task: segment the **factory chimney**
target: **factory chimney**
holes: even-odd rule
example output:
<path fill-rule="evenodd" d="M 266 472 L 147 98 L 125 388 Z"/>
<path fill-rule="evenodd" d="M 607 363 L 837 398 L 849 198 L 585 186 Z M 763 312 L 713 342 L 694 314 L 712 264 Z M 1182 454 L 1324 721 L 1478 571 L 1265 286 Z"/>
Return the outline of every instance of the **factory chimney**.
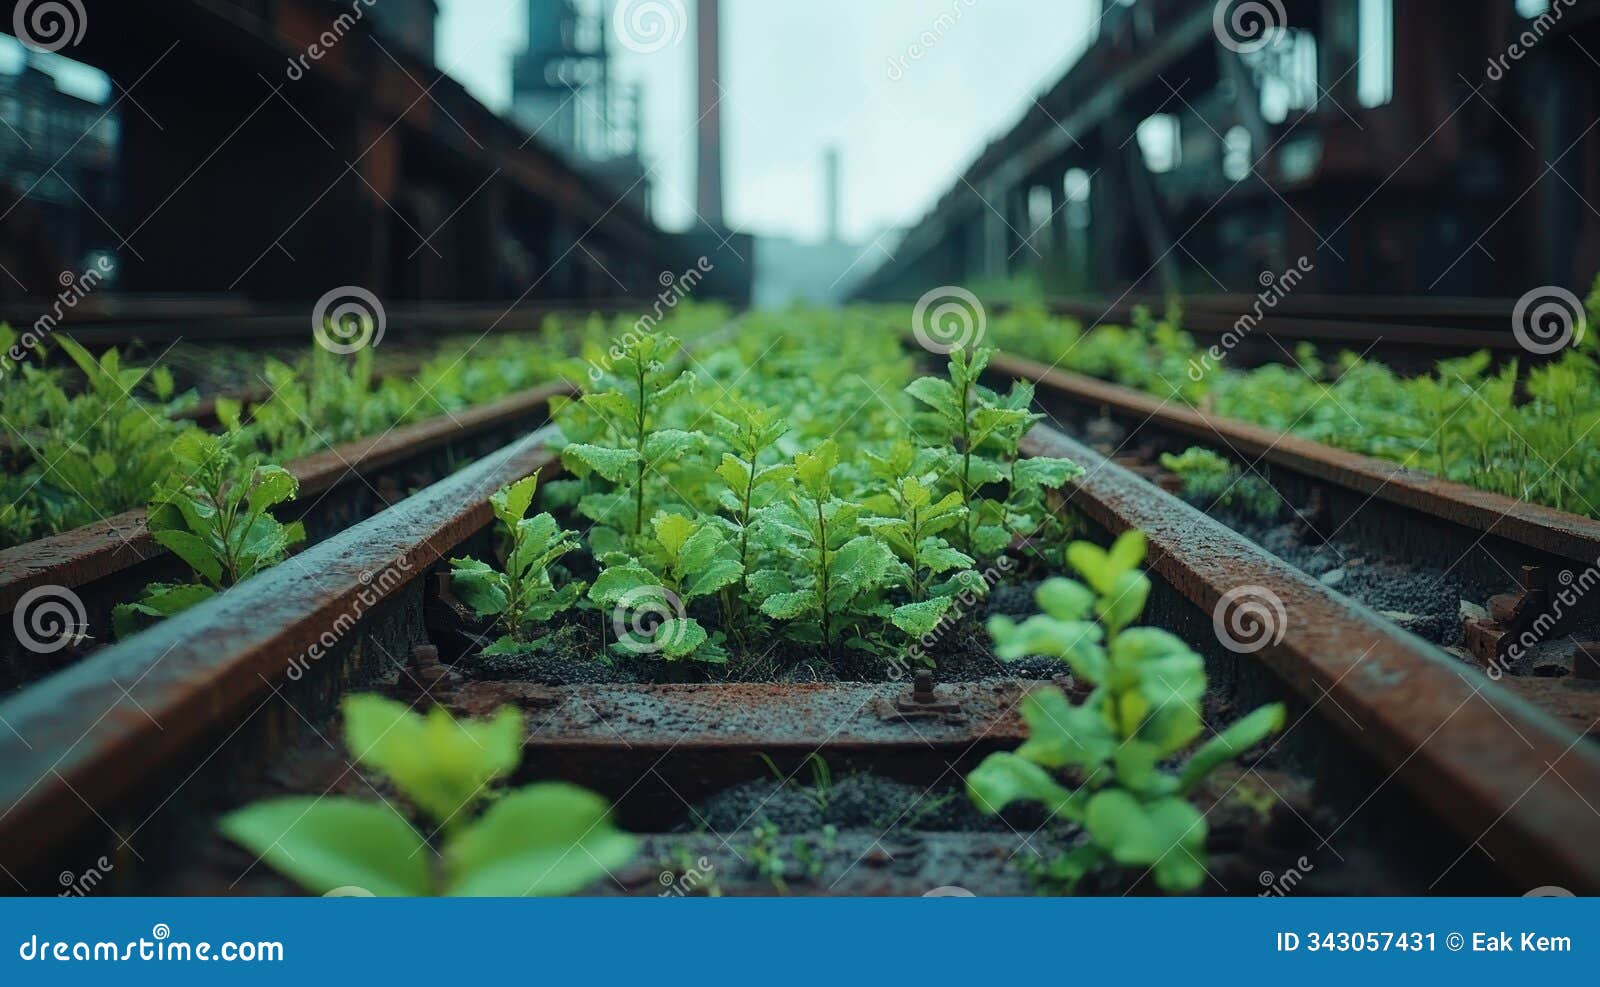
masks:
<path fill-rule="evenodd" d="M 724 227 L 721 146 L 721 127 L 719 70 L 720 56 L 719 0 L 698 0 L 697 28 L 698 38 L 698 110 L 698 140 L 697 209 L 702 220 L 715 229 Z"/>

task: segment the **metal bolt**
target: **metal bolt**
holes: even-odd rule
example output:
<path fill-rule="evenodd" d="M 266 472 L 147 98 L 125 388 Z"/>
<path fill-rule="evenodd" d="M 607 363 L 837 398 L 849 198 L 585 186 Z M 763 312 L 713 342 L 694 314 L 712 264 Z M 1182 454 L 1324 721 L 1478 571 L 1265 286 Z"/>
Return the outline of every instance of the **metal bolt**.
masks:
<path fill-rule="evenodd" d="M 1573 673 L 1575 677 L 1587 680 L 1600 680 L 1600 642 L 1578 642 L 1574 658 L 1574 664 Z"/>
<path fill-rule="evenodd" d="M 1522 565 L 1521 570 L 1520 586 L 1523 592 L 1534 592 L 1544 587 L 1545 581 L 1543 567 L 1535 565 Z"/>
<path fill-rule="evenodd" d="M 914 676 L 912 695 L 913 701 L 919 703 L 931 703 L 936 702 L 934 677 L 931 670 L 918 670 Z"/>

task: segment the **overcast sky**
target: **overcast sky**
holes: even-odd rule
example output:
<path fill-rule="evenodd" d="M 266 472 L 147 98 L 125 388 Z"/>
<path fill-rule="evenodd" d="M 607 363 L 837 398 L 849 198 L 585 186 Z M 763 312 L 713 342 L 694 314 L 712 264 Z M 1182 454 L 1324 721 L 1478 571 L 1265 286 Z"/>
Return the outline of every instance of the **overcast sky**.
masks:
<path fill-rule="evenodd" d="M 885 226 L 910 223 L 922 214 L 991 137 L 1009 129 L 1037 93 L 1069 64 L 1088 39 L 1100 2 L 1091 0 L 723 0 L 724 166 L 728 219 L 736 228 L 815 240 L 823 232 L 821 162 L 823 147 L 837 143 L 843 156 L 845 236 L 867 240 Z M 645 83 L 645 145 L 654 170 L 657 219 L 670 228 L 686 227 L 693 218 L 693 123 L 694 0 L 621 0 L 689 11 L 681 41 L 647 55 L 618 48 L 617 72 Z M 502 111 L 510 101 L 510 58 L 525 45 L 524 0 L 440 0 L 438 63 L 489 105 Z M 908 58 L 908 46 L 933 38 L 919 60 Z M 935 24 L 944 13 L 950 15 L 942 32 Z"/>

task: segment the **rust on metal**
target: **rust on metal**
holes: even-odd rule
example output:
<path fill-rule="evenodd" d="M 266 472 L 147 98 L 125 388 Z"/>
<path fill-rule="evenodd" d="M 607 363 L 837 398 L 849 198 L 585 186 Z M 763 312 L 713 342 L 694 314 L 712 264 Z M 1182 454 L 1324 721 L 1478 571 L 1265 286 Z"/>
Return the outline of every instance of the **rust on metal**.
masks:
<path fill-rule="evenodd" d="M 1267 641 L 1253 654 L 1355 744 L 1363 748 L 1469 840 L 1483 844 L 1507 873 L 1557 873 L 1587 894 L 1600 891 L 1600 855 L 1593 853 L 1600 822 L 1591 806 L 1600 805 L 1600 752 L 1544 712 L 1277 558 L 1205 514 L 1145 483 L 1085 446 L 1046 426 L 1037 426 L 1023 442 L 1027 454 L 1071 457 L 1087 470 L 1073 485 L 1072 502 L 1114 534 L 1135 527 L 1148 534 L 1152 569 L 1201 612 L 1213 615 L 1226 593 L 1248 587 L 1266 588 L 1282 603 L 1282 636 Z M 1325 699 L 1343 713 L 1326 713 Z M 1348 715 L 1362 727 L 1350 733 Z"/>
<path fill-rule="evenodd" d="M 322 542 L 285 563 L 121 643 L 109 647 L 0 703 L 0 716 L 10 727 L 0 739 L 0 858 L 25 859 L 67 831 L 159 769 L 175 763 L 201 738 L 223 727 L 271 692 L 298 655 L 319 654 L 328 629 L 392 596 L 493 519 L 488 499 L 496 489 L 534 472 L 559 468 L 545 444 L 559 433 L 549 425 L 510 444 L 385 511 Z M 398 578 L 379 578 L 392 569 Z"/>
<path fill-rule="evenodd" d="M 312 500 L 334 488 L 461 438 L 510 424 L 547 406 L 551 397 L 571 393 L 571 386 L 560 382 L 531 389 L 455 414 L 446 414 L 378 436 L 358 440 L 285 464 L 300 482 L 300 501 Z M 9 611 L 26 591 L 43 584 L 74 588 L 108 577 L 166 552 L 147 532 L 144 509 L 137 509 L 54 536 L 43 538 L 0 552 L 0 610 Z"/>
<path fill-rule="evenodd" d="M 991 752 L 1016 748 L 1027 736 L 1018 708 L 1023 695 L 1041 682 L 1011 681 L 949 684 L 940 687 L 953 708 L 935 716 L 902 716 L 894 711 L 897 686 L 846 683 L 786 684 L 597 685 L 554 687 L 521 682 L 473 682 L 436 699 L 459 716 L 484 716 L 507 704 L 524 710 L 528 731 L 521 771 L 529 778 L 557 777 L 588 787 L 615 800 L 623 825 L 642 832 L 672 827 L 689 805 L 741 780 L 770 777 L 769 762 L 787 774 L 810 777 L 805 764 L 815 754 L 835 773 L 870 772 L 925 786 L 956 782 Z"/>
<path fill-rule="evenodd" d="M 994 371 L 1032 381 L 1067 399 L 1104 408 L 1212 443 L 1220 439 L 1239 453 L 1255 456 L 1298 473 L 1510 541 L 1588 566 L 1600 559 L 1600 521 L 1454 483 L 1380 459 L 1359 455 L 1234 419 L 1212 415 L 1113 384 L 999 352 L 989 362 Z"/>

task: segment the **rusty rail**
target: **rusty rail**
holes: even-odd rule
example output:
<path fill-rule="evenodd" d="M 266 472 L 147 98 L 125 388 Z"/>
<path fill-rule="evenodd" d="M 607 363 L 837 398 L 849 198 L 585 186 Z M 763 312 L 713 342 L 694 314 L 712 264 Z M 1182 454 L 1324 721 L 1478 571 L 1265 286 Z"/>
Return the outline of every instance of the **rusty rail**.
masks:
<path fill-rule="evenodd" d="M 1070 457 L 1086 468 L 1086 475 L 1074 485 L 1070 500 L 1112 533 L 1141 528 L 1150 539 L 1152 569 L 1202 613 L 1213 613 L 1226 593 L 1244 587 L 1267 587 L 1281 600 L 1287 620 L 1282 637 L 1254 655 L 1355 745 L 1367 752 L 1472 844 L 1482 844 L 1508 874 L 1556 874 L 1580 893 L 1600 892 L 1600 814 L 1600 753 L 1542 711 L 1367 609 L 1343 597 L 1219 523 L 1054 429 L 1039 425 L 1024 440 L 1028 454 Z M 1361 725 L 1352 733 L 1344 714 Z M 1324 701 L 1343 712 L 1328 714 Z"/>
<path fill-rule="evenodd" d="M 456 414 L 447 414 L 386 433 L 337 446 L 285 464 L 301 483 L 298 504 L 307 503 L 338 487 L 458 439 L 517 421 L 547 406 L 553 396 L 571 393 L 569 384 L 550 384 L 524 391 Z M 10 611 L 22 595 L 36 586 L 47 585 L 75 588 L 125 570 L 164 553 L 145 527 L 145 510 L 137 509 L 60 534 L 40 539 L 0 552 L 0 610 Z"/>
<path fill-rule="evenodd" d="M 24 860 L 96 813 L 92 806 L 109 802 L 192 748 L 196 740 L 234 720 L 289 674 L 291 660 L 326 646 L 322 636 L 345 615 L 367 611 L 391 597 L 493 518 L 487 498 L 501 486 L 553 465 L 545 446 L 556 429 L 547 426 L 245 583 L 128 640 L 105 649 L 0 703 L 0 715 L 11 728 L 0 741 L 0 845 L 7 860 Z M 375 575 L 400 568 L 404 579 L 392 583 Z"/>
<path fill-rule="evenodd" d="M 1118 415 L 1257 458 L 1315 480 L 1329 483 L 1361 495 L 1458 525 L 1478 535 L 1487 535 L 1587 567 L 1600 560 L 1600 521 L 1448 481 L 1377 458 L 1360 455 L 1234 419 L 1213 415 L 1117 385 L 1005 353 L 996 353 L 989 365 L 994 372 L 1033 381 L 1044 391 L 1076 403 L 1109 410 Z"/>

